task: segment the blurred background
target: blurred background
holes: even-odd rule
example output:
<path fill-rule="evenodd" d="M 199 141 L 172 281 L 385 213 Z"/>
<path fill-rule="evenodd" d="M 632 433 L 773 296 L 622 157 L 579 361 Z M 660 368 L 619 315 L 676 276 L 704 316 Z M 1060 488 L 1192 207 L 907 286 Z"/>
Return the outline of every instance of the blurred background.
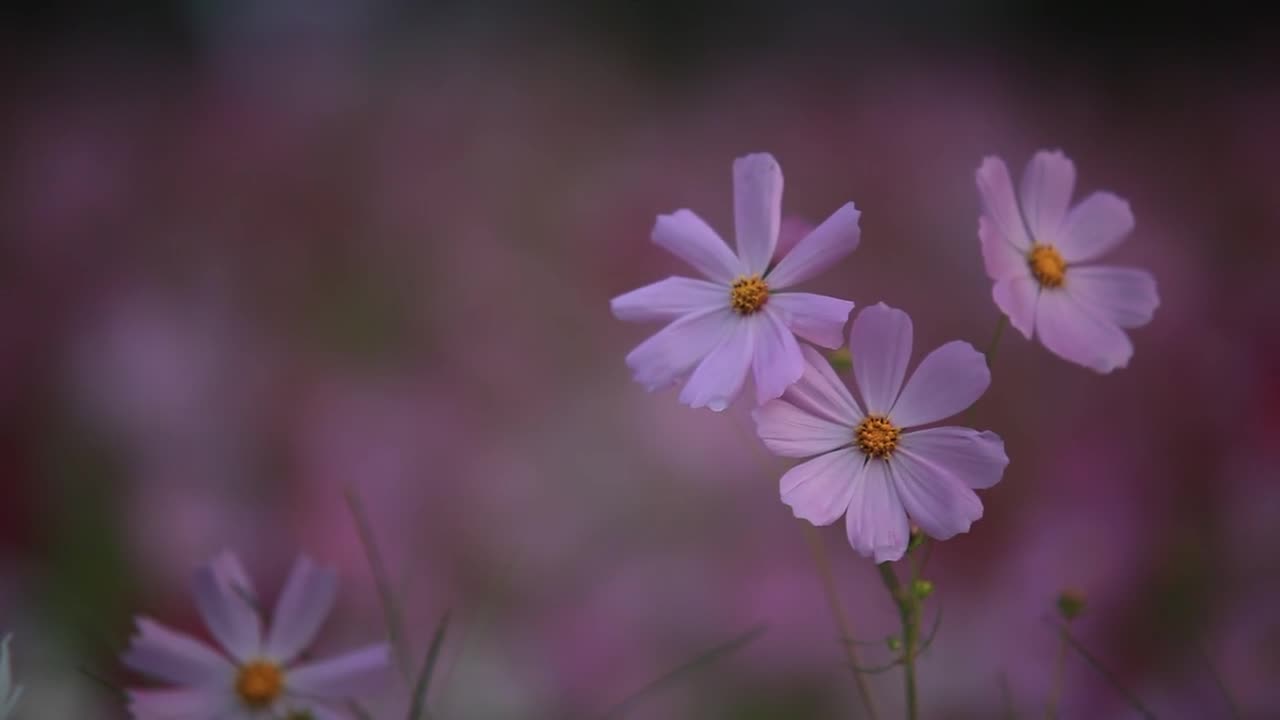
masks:
<path fill-rule="evenodd" d="M 1100 377 L 1008 332 L 996 355 L 993 386 L 967 420 L 1004 436 L 1012 463 L 971 532 L 937 547 L 929 567 L 942 629 L 920 666 L 924 718 L 1039 717 L 1050 690 L 1059 645 L 1047 619 L 1060 589 L 1077 588 L 1089 599 L 1076 636 L 1161 718 L 1231 717 L 1216 670 L 1247 717 L 1280 717 L 1280 303 L 1274 294 L 1280 244 L 1280 100 L 1274 23 L 1235 14 L 1132 16 L 1106 4 L 793 2 L 519 3 L 513 2 L 186 1 L 14 3 L 0 25 L 0 149 L 0 631 L 11 631 L 24 718 L 125 718 L 108 684 L 139 684 L 116 661 L 140 612 L 202 634 L 187 588 L 192 570 L 221 548 L 237 551 L 270 597 L 300 551 L 340 568 L 343 589 L 318 650 L 342 650 L 385 633 L 373 583 L 342 493 L 352 487 L 366 505 L 421 654 L 441 613 L 455 612 L 432 702 L 440 718 L 589 718 L 699 652 L 764 622 L 762 637 L 637 706 L 633 718 L 860 718 L 855 692 L 798 523 L 778 500 L 777 479 L 786 467 L 754 441 L 745 401 L 721 415 L 679 407 L 673 391 L 650 395 L 631 382 L 622 357 L 656 329 L 612 320 L 609 298 L 687 268 L 647 240 L 655 215 L 688 206 L 731 236 L 731 160 L 752 151 L 774 152 L 786 173 L 785 215 L 816 223 L 848 199 L 862 209 L 862 247 L 806 289 L 906 309 L 916 321 L 916 357 L 953 338 L 985 347 L 998 319 L 979 255 L 974 171 L 985 154 L 1004 156 L 1016 177 L 1036 148 L 1063 148 L 1080 170 L 1076 196 L 1104 188 L 1131 200 L 1138 227 L 1111 261 L 1152 269 L 1163 301 L 1127 369 Z M 857 634 L 871 642 L 897 631 L 897 617 L 870 561 L 853 553 L 838 526 L 822 531 Z M 1126 701 L 1074 653 L 1064 662 L 1061 718 L 1128 717 Z M 871 678 L 884 716 L 901 713 L 899 672 Z M 875 642 L 860 650 L 869 666 L 890 658 Z M 385 717 L 404 703 L 400 688 L 378 706 Z"/>

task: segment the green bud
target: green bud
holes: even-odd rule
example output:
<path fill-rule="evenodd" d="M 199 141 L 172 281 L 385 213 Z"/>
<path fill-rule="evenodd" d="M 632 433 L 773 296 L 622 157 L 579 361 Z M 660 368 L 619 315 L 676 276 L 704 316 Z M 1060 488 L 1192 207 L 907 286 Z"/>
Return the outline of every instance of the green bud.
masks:
<path fill-rule="evenodd" d="M 930 596 L 934 589 L 934 585 L 930 580 L 918 579 L 912 582 L 911 590 L 913 595 L 918 599 L 922 600 Z"/>
<path fill-rule="evenodd" d="M 851 359 L 851 354 L 847 348 L 841 348 L 828 353 L 827 358 L 831 366 L 835 369 L 839 371 L 849 370 L 852 366 Z"/>
<path fill-rule="evenodd" d="M 1080 591 L 1071 589 L 1061 591 L 1057 599 L 1057 604 L 1058 610 L 1062 617 L 1069 621 L 1074 619 L 1083 613 L 1086 607 L 1086 599 L 1084 594 Z"/>
<path fill-rule="evenodd" d="M 902 649 L 902 641 L 897 635 L 891 635 L 886 638 L 886 644 L 889 650 L 897 652 Z"/>

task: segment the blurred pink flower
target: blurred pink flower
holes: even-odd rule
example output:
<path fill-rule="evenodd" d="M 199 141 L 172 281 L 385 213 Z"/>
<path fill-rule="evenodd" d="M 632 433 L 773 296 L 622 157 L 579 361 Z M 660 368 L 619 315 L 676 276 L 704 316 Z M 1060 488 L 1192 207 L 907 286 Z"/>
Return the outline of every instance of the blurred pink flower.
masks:
<path fill-rule="evenodd" d="M 904 429 L 939 421 L 969 407 L 987 389 L 991 377 L 983 356 L 966 343 L 953 340 L 927 355 L 904 388 L 903 382 L 912 346 L 912 323 L 906 313 L 880 303 L 859 313 L 850 334 L 854 376 L 867 411 L 858 403 L 819 352 L 805 347 L 807 363 L 803 377 L 780 398 L 754 411 L 758 434 L 770 450 L 780 456 L 813 458 L 789 470 L 781 479 L 781 498 L 798 517 L 825 526 L 846 515 L 848 539 L 855 550 L 879 563 L 901 559 L 909 536 L 908 517 L 930 536 L 942 540 L 967 531 L 984 510 L 974 490 L 995 486 L 1008 462 L 1002 440 L 994 433 L 947 426 L 904 433 Z"/>
<path fill-rule="evenodd" d="M 692 371 L 679 397 L 682 404 L 722 411 L 735 399 L 745 382 L 747 371 L 753 367 L 758 403 L 776 398 L 802 375 L 804 362 L 795 335 L 824 347 L 838 347 L 853 302 L 807 293 L 779 293 L 782 289 L 811 278 L 856 248 L 860 238 L 859 212 L 850 201 L 804 238 L 776 265 L 769 267 L 779 236 L 783 179 L 780 167 L 770 154 L 753 154 L 734 160 L 734 207 L 737 254 L 698 216 L 686 208 L 658 218 L 652 239 L 702 272 L 709 280 L 672 277 L 614 298 L 611 304 L 615 317 L 630 321 L 673 321 L 626 356 L 636 380 L 651 391 L 667 386 Z"/>
<path fill-rule="evenodd" d="M 213 717 L 241 720 L 306 713 L 322 720 L 343 716 L 331 707 L 370 690 L 389 665 L 389 649 L 385 643 L 375 644 L 326 660 L 295 664 L 305 648 L 310 645 L 331 608 L 336 592 L 336 576 L 332 570 L 318 568 L 307 557 L 299 557 L 276 604 L 270 629 L 264 635 L 255 592 L 238 558 L 225 551 L 199 570 L 192 584 L 197 606 L 207 626 L 222 648 L 221 652 L 196 639 L 143 617 L 137 620 L 138 632 L 122 659 L 129 667 L 180 687 L 162 690 L 129 690 L 130 712 L 140 720 L 174 720 L 178 718 Z"/>
<path fill-rule="evenodd" d="M 1065 359 L 1104 374 L 1127 365 L 1134 347 L 1124 330 L 1148 324 L 1159 302 L 1154 276 L 1142 269 L 1077 264 L 1095 260 L 1121 243 L 1135 224 L 1128 203 L 1110 192 L 1095 192 L 1068 211 L 1075 181 L 1075 164 L 1059 151 L 1039 151 L 1032 157 L 1022 179 L 1020 209 L 1005 162 L 996 157 L 987 157 L 975 175 L 985 211 L 979 219 L 979 234 L 986 271 L 994 282 L 994 302 L 1028 340 L 1034 332 L 1047 349 Z"/>

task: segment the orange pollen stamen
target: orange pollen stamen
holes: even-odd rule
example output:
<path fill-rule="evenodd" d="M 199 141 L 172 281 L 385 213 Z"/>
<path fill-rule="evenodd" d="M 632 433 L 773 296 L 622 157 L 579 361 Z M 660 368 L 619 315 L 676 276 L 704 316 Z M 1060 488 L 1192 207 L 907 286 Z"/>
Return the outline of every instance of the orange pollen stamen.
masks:
<path fill-rule="evenodd" d="M 856 428 L 854 436 L 857 445 L 862 452 L 870 457 L 882 459 L 888 458 L 896 448 L 902 431 L 891 423 L 887 418 L 875 416 L 867 416 Z"/>
<path fill-rule="evenodd" d="M 239 670 L 235 684 L 236 691 L 240 698 L 249 708 L 266 708 L 282 694 L 284 687 L 284 674 L 280 667 L 274 663 L 263 660 L 256 660 L 243 665 Z"/>
<path fill-rule="evenodd" d="M 769 286 L 760 275 L 753 275 L 748 277 L 740 277 L 731 285 L 730 300 L 732 309 L 740 315 L 751 315 L 761 310 L 767 302 L 769 297 Z"/>
<path fill-rule="evenodd" d="M 1051 288 L 1058 288 L 1064 283 L 1067 264 L 1054 246 L 1042 244 L 1034 244 L 1028 257 L 1028 262 L 1032 274 L 1042 287 Z"/>

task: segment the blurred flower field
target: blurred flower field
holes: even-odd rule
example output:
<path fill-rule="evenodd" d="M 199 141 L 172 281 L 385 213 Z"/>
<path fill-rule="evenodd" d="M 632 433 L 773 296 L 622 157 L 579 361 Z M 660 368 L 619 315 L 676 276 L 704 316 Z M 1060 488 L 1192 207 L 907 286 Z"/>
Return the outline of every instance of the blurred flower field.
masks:
<path fill-rule="evenodd" d="M 14 20 L 2 63 L 13 86 L 0 118 L 7 159 L 0 201 L 0 639 L 0 716 L 15 718 L 436 718 L 904 718 L 904 645 L 911 656 L 919 718 L 1262 718 L 1280 714 L 1280 484 L 1280 307 L 1271 288 L 1280 256 L 1280 93 L 1242 16 L 1219 48 L 1156 27 L 1132 46 L 1098 35 L 1094 52 L 999 3 L 944 10 L 930 23 L 871 8 L 801 3 L 768 23 L 757 4 L 605 9 L 567 3 L 541 13 L 497 3 L 426 11 L 395 3 L 185 3 L 155 14 L 53 13 Z M 754 374 L 750 352 L 694 383 L 692 355 L 658 382 L 627 356 L 677 315 L 614 300 L 665 278 L 702 274 L 652 240 L 656 224 L 688 208 L 760 284 L 726 275 L 709 301 L 727 324 L 782 308 L 784 259 L 838 224 L 843 251 L 793 288 L 855 306 L 817 331 L 781 322 L 777 373 Z M 1078 286 L 1084 256 L 1059 239 L 1052 258 L 1023 194 L 1002 217 L 987 158 L 1002 158 L 1014 194 L 1039 150 L 1059 150 L 1074 164 L 1067 213 L 1098 191 L 1126 201 L 1133 227 L 1088 260 L 1151 274 L 1130 309 L 1088 337 L 1030 333 L 1030 317 L 1001 283 L 1037 293 Z M 943 421 L 997 437 L 1008 466 L 940 500 L 902 496 L 882 534 L 854 532 L 848 475 L 829 474 L 832 492 L 787 496 L 800 462 L 827 453 L 826 431 L 859 463 L 902 460 L 915 426 Z M 941 382 L 928 396 L 965 395 L 918 422 L 871 399 L 858 367 L 892 343 L 840 350 L 880 303 L 910 319 L 900 387 L 931 351 L 946 347 L 973 383 Z M 734 160 L 767 152 L 786 175 L 777 215 L 767 179 L 756 205 L 772 239 L 739 253 Z M 227 701 L 213 709 L 130 702 L 124 692 L 211 686 Z M 858 413 L 842 416 L 797 398 L 817 373 L 838 379 Z M 295 671 L 372 646 L 369 654 L 311 686 Z M 1037 41 L 1015 44 L 1002 29 L 1023 24 Z M 139 661 L 140 647 L 195 663 Z M 204 648 L 142 627 L 147 617 Z M 899 593 L 886 592 L 886 568 L 898 568 Z M 824 422 L 795 432 L 796 412 Z M 270 637 L 282 617 L 294 643 Z M 357 690 L 339 684 L 369 669 Z"/>

